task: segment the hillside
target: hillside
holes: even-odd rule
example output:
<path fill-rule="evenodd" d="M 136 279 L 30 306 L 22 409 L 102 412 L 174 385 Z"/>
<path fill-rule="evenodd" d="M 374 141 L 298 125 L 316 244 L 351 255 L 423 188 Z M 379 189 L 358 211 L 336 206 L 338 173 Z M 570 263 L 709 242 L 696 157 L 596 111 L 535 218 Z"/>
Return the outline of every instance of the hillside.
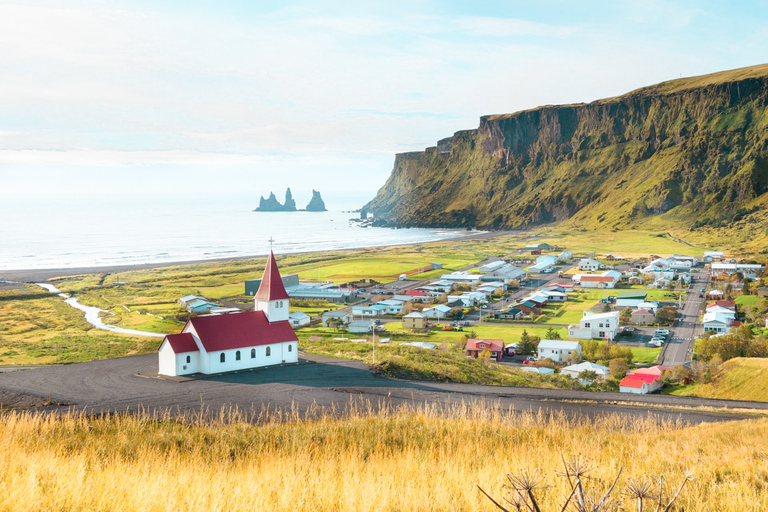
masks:
<path fill-rule="evenodd" d="M 744 241 L 767 240 L 768 212 L 768 64 L 661 83 L 620 96 L 584 104 L 541 107 L 512 114 L 483 116 L 477 129 L 458 132 L 422 152 L 397 154 L 390 178 L 365 208 L 385 223 L 404 226 L 424 226 L 498 228 L 519 228 L 559 222 L 564 227 L 606 230 L 637 228 L 670 229 L 693 229 L 712 238 L 720 227 L 737 228 Z"/>
<path fill-rule="evenodd" d="M 768 359 L 760 358 L 734 358 L 723 363 L 714 377 L 712 382 L 708 384 L 694 384 L 675 391 L 671 394 L 681 396 L 696 396 L 708 398 L 733 399 L 737 400 L 768 401 Z"/>

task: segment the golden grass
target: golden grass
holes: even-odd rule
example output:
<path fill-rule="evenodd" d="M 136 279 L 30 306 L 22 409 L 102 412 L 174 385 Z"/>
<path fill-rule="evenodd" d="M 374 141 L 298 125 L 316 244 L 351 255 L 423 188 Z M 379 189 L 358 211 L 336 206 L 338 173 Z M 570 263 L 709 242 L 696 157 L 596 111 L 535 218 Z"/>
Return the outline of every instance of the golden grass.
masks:
<path fill-rule="evenodd" d="M 613 415 L 590 420 L 505 411 L 488 405 L 412 406 L 375 412 L 369 404 L 359 403 L 341 418 L 320 413 L 312 420 L 300 420 L 297 414 L 262 414 L 254 419 L 231 410 L 212 421 L 177 421 L 167 416 L 119 415 L 99 419 L 76 413 L 63 416 L 9 413 L 0 418 L 0 509 L 5 510 L 228 510 L 301 510 L 305 511 L 432 510 L 490 511 L 495 509 L 475 488 L 476 482 L 493 495 L 500 496 L 504 473 L 524 468 L 542 468 L 551 487 L 540 494 L 543 511 L 551 510 L 565 494 L 566 483 L 554 474 L 562 469 L 561 457 L 580 455 L 592 460 L 591 486 L 602 487 L 623 467 L 619 490 L 629 479 L 664 474 L 667 482 L 678 482 L 689 471 L 694 477 L 677 503 L 687 511 L 758 511 L 768 507 L 768 441 L 764 435 L 767 419 L 686 427 L 678 423 L 659 423 L 651 419 L 630 420 Z"/>
<path fill-rule="evenodd" d="M 727 361 L 721 365 L 716 375 L 714 375 L 713 382 L 705 384 L 695 384 L 682 387 L 671 392 L 670 394 L 681 396 L 698 396 L 710 398 L 732 399 L 737 400 L 768 401 L 768 358 L 735 358 Z"/>

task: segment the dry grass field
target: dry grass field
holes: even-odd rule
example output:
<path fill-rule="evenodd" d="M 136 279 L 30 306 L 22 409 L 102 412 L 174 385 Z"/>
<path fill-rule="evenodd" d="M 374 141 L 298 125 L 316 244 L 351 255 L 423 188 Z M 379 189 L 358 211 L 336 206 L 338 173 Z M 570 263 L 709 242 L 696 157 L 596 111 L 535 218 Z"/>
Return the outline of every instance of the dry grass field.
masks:
<path fill-rule="evenodd" d="M 223 412 L 217 420 L 121 415 L 100 418 L 72 414 L 61 417 L 28 413 L 6 413 L 0 417 L 0 510 L 142 510 L 405 511 L 490 511 L 496 508 L 475 489 L 478 483 L 493 496 L 502 497 L 505 473 L 540 468 L 549 487 L 537 492 L 543 512 L 552 511 L 566 494 L 567 483 L 556 474 L 562 470 L 562 459 L 578 456 L 590 462 L 589 489 L 605 489 L 620 468 L 624 468 L 613 497 L 623 499 L 629 481 L 664 476 L 670 492 L 689 473 L 693 478 L 676 504 L 688 511 L 756 511 L 768 508 L 768 440 L 764 434 L 768 419 L 685 427 L 681 424 L 626 419 L 619 416 L 577 420 L 500 410 L 491 406 L 412 406 L 375 413 L 362 402 L 343 419 L 317 410 L 313 420 L 299 420 L 297 411 L 281 414 L 265 412 L 250 417 L 234 411 Z"/>

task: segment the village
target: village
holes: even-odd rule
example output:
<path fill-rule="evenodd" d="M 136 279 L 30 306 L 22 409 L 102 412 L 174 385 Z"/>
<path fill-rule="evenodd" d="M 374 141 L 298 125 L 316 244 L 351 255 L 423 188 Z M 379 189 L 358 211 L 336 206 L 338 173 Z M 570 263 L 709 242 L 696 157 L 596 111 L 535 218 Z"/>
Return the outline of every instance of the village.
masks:
<path fill-rule="evenodd" d="M 281 276 L 272 254 L 263 278 L 245 281 L 244 297 L 255 299 L 255 306 L 220 305 L 194 294 L 179 299 L 192 317 L 181 334 L 167 336 L 160 350 L 160 373 L 174 376 L 199 372 L 214 373 L 296 361 L 300 336 L 292 333 L 307 333 L 309 341 L 333 343 L 352 342 L 371 346 L 375 363 L 376 345 L 398 344 L 433 351 L 447 341 L 460 345 L 466 357 L 542 375 L 568 376 L 586 387 L 610 381 L 618 383 L 618 390 L 627 393 L 653 393 L 663 388 L 665 374 L 688 368 L 697 357 L 695 339 L 727 335 L 747 321 L 762 321 L 768 330 L 768 316 L 746 319 L 760 299 L 768 298 L 768 287 L 761 285 L 763 265 L 725 258 L 723 251 L 705 251 L 702 256 L 673 255 L 626 258 L 615 254 L 586 254 L 576 258 L 571 251 L 542 242 L 524 246 L 505 259 L 492 257 L 464 268 L 442 273 L 443 263 L 433 262 L 422 268 L 408 270 L 387 282 L 365 279 L 344 283 L 300 281 L 297 273 Z M 244 340 L 242 347 L 220 342 L 217 330 L 236 338 L 244 326 L 230 328 L 226 319 L 232 313 L 251 308 L 265 313 L 267 320 L 254 317 L 252 327 L 275 344 L 264 352 L 262 344 Z M 218 361 L 195 355 L 204 344 L 195 329 L 205 329 L 211 341 L 202 351 L 215 353 Z M 274 320 L 292 329 L 269 334 Z M 289 303 L 323 306 L 312 311 Z"/>

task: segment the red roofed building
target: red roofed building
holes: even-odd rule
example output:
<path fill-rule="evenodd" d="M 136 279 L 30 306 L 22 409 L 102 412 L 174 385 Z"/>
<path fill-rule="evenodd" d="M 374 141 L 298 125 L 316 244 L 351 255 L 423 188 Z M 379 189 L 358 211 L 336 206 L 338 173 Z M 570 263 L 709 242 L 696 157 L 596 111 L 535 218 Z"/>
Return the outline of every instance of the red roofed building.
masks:
<path fill-rule="evenodd" d="M 467 340 L 466 348 L 467 354 L 473 357 L 479 357 L 480 354 L 486 350 L 490 351 L 491 359 L 495 359 L 497 361 L 501 361 L 504 354 L 504 344 L 503 340 L 495 339 L 481 339 L 471 338 Z"/>
<path fill-rule="evenodd" d="M 580 279 L 580 283 L 583 288 L 615 288 L 616 279 L 610 276 L 594 275 L 582 275 Z"/>
<path fill-rule="evenodd" d="M 639 394 L 646 394 L 654 392 L 660 389 L 663 385 L 661 377 L 652 373 L 644 373 L 636 372 L 626 376 L 625 378 L 620 381 L 620 392 Z"/>
<path fill-rule="evenodd" d="M 214 374 L 298 361 L 298 340 L 288 320 L 289 297 L 284 287 L 274 256 L 270 253 L 259 290 L 255 295 L 254 311 L 194 317 L 187 322 L 181 333 L 166 336 L 158 349 L 159 374 L 172 376 L 187 375 L 197 373 Z"/>

